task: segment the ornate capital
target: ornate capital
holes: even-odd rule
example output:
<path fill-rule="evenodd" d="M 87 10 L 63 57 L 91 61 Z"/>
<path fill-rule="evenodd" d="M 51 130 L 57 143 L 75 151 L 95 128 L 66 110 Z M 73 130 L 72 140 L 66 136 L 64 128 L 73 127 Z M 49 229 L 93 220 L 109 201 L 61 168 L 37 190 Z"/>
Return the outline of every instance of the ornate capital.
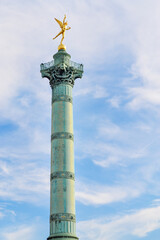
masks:
<path fill-rule="evenodd" d="M 78 64 L 71 61 L 70 60 L 70 55 L 65 52 L 65 51 L 61 51 L 54 55 L 54 61 L 52 61 L 48 63 L 42 63 L 40 67 L 42 69 L 40 70 L 42 77 L 48 78 L 50 83 L 51 88 L 58 84 L 65 83 L 70 85 L 73 87 L 75 79 L 77 78 L 81 78 L 82 76 L 83 70 L 83 66 L 82 64 Z"/>
<path fill-rule="evenodd" d="M 73 87 L 75 78 L 74 73 L 74 69 L 72 69 L 72 67 L 65 65 L 67 64 L 62 63 L 60 64 L 56 66 L 55 65 L 51 75 L 52 76 L 50 80 L 50 84 L 53 89 L 54 85 L 62 83 L 66 83 L 72 85 Z"/>

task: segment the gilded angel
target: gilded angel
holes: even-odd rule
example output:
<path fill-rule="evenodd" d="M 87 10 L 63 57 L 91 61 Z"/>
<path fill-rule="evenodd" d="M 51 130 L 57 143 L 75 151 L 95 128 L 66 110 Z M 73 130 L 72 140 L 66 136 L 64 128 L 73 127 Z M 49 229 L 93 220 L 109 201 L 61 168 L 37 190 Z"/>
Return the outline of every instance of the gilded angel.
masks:
<path fill-rule="evenodd" d="M 61 31 L 52 39 L 55 39 L 60 35 L 62 34 L 62 38 L 60 44 L 60 45 L 64 45 L 62 43 L 64 39 L 65 33 L 65 31 L 71 29 L 71 27 L 67 27 L 68 23 L 68 22 L 64 20 L 66 20 L 66 16 L 65 14 L 63 21 L 63 23 L 59 20 L 55 18 L 55 19 L 59 25 L 61 29 Z"/>

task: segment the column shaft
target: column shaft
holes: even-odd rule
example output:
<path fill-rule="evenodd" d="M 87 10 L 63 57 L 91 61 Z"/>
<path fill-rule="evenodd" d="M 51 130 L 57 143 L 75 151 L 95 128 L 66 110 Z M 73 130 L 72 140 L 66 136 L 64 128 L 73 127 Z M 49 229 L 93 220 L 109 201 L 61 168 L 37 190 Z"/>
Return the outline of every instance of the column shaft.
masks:
<path fill-rule="evenodd" d="M 74 153 L 73 120 L 72 95 L 72 87 L 68 84 L 60 84 L 55 86 L 52 90 L 52 114 L 51 147 L 51 178 L 50 211 L 50 235 L 61 233 L 69 233 L 75 235 L 76 231 L 75 227 L 75 208 L 74 185 Z"/>

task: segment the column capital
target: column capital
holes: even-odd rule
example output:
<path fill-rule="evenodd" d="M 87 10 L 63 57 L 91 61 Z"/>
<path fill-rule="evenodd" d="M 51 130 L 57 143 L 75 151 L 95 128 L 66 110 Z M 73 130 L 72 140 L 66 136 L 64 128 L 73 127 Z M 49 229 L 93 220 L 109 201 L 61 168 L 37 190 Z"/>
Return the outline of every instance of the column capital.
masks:
<path fill-rule="evenodd" d="M 55 59 L 50 62 L 46 63 L 42 63 L 40 66 L 40 70 L 42 77 L 45 77 L 49 79 L 49 81 L 51 88 L 54 88 L 55 85 L 62 84 L 68 84 L 72 86 L 73 87 L 75 79 L 80 78 L 82 77 L 83 71 L 83 65 L 81 64 L 76 63 L 70 60 L 71 56 L 64 50 L 60 50 L 52 57 Z"/>

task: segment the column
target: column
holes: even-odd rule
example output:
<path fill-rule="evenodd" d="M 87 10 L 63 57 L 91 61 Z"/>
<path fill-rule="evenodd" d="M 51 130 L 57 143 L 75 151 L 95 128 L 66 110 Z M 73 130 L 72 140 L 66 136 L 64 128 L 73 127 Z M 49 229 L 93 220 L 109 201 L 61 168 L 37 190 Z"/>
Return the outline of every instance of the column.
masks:
<path fill-rule="evenodd" d="M 78 239 L 76 236 L 76 228 L 75 205 L 75 190 L 74 185 L 75 181 L 74 166 L 74 146 L 73 123 L 73 109 L 72 88 L 73 88 L 75 79 L 82 77 L 83 69 L 83 65 L 75 63 L 70 60 L 71 56 L 64 50 L 60 49 L 53 57 L 55 59 L 50 62 L 41 64 L 41 73 L 42 77 L 48 78 L 52 91 L 52 112 L 51 143 L 51 164 L 50 187 L 50 235 L 47 240 L 69 240 Z"/>

